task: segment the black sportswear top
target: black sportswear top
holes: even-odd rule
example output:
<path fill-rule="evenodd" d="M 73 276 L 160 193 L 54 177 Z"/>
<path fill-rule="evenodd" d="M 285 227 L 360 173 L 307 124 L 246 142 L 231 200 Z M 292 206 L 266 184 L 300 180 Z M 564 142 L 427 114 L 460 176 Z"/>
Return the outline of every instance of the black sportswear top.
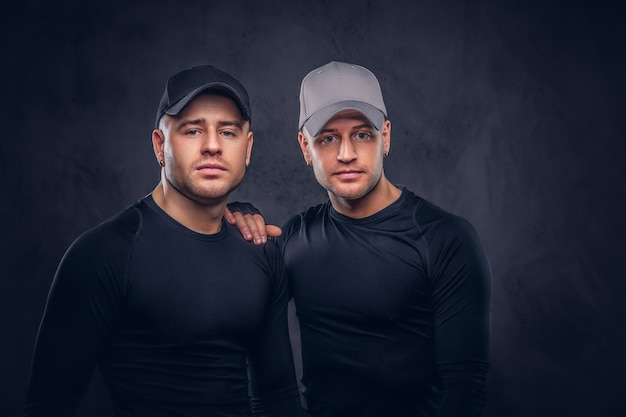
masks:
<path fill-rule="evenodd" d="M 256 416 L 294 417 L 301 413 L 289 339 L 286 311 L 288 293 L 283 259 L 276 245 L 254 246 L 244 240 L 236 229 L 224 222 L 220 233 L 209 235 L 196 233 L 173 220 L 148 196 L 119 215 L 85 233 L 71 245 L 60 264 L 54 279 L 37 339 L 24 416 L 71 416 L 94 368 L 98 364 L 111 396 L 116 416 L 250 416 L 252 407 Z M 250 375 L 250 400 L 248 371 Z"/>
<path fill-rule="evenodd" d="M 283 235 L 277 240 L 283 249 L 301 331 L 304 394 L 307 414 L 314 417 L 365 417 L 478 416 L 484 407 L 489 343 L 491 278 L 490 269 L 477 235 L 470 223 L 439 208 L 403 188 L 401 197 L 383 210 L 367 218 L 355 219 L 344 216 L 334 210 L 329 202 L 313 207 L 291 219 L 283 229 Z"/>

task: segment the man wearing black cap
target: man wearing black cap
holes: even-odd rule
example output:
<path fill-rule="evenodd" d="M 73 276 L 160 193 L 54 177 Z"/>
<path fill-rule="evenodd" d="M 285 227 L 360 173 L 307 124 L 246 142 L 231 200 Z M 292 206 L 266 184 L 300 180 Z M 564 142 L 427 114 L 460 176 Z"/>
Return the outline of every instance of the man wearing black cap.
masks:
<path fill-rule="evenodd" d="M 339 62 L 332 62 L 310 72 L 302 81 L 300 96 L 299 142 L 306 164 L 311 167 L 317 180 L 328 192 L 329 201 L 299 214 L 288 221 L 277 241 L 283 250 L 301 332 L 305 415 L 313 417 L 419 417 L 428 416 L 465 417 L 481 415 L 484 407 L 489 345 L 491 274 L 482 246 L 474 229 L 465 219 L 451 214 L 417 196 L 404 187 L 392 184 L 384 175 L 383 160 L 390 152 L 391 126 L 378 81 L 370 71 L 361 66 Z M 257 238 L 264 235 L 262 219 L 258 229 L 254 218 L 237 214 L 227 219 L 238 224 L 243 234 Z"/>
<path fill-rule="evenodd" d="M 152 142 L 161 171 L 161 181 L 153 192 L 115 217 L 84 233 L 70 246 L 57 270 L 38 334 L 24 416 L 71 416 L 96 365 L 100 368 L 117 416 L 259 416 L 292 417 L 301 415 L 287 326 L 287 285 L 283 259 L 276 245 L 254 246 L 247 243 L 233 227 L 222 221 L 228 195 L 242 180 L 249 162 L 254 137 L 250 129 L 251 114 L 248 96 L 243 86 L 231 76 L 209 65 L 184 70 L 169 79 L 158 110 Z"/>

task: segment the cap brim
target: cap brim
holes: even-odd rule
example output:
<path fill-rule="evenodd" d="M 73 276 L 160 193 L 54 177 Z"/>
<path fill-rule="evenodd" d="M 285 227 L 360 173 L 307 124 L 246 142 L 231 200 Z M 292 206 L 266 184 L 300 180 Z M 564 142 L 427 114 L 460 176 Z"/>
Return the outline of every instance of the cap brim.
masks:
<path fill-rule="evenodd" d="M 302 127 L 306 130 L 306 133 L 313 137 L 317 136 L 324 126 L 338 113 L 345 110 L 356 110 L 363 114 L 369 121 L 376 130 L 381 130 L 386 116 L 377 108 L 367 103 L 360 101 L 348 100 L 330 104 L 320 109 L 304 122 Z"/>
<path fill-rule="evenodd" d="M 167 114 L 173 116 L 178 115 L 183 109 L 186 106 L 196 97 L 200 94 L 208 90 L 214 90 L 223 92 L 233 99 L 245 120 L 250 120 L 250 115 L 245 111 L 245 107 L 241 98 L 234 89 L 227 85 L 222 83 L 208 83 L 192 91 L 183 97 L 178 101 L 165 110 L 164 114 Z"/>

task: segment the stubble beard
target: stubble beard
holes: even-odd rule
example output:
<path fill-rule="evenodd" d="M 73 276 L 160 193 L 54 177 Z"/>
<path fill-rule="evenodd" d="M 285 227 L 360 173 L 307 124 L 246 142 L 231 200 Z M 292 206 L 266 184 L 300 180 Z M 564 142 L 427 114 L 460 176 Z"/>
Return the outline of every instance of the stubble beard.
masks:
<path fill-rule="evenodd" d="M 334 185 L 329 181 L 322 185 L 326 190 L 336 198 L 344 200 L 352 201 L 361 199 L 367 196 L 376 186 L 380 182 L 381 176 L 376 179 L 370 177 L 365 185 L 355 184 L 354 187 L 346 186 L 346 184 L 342 184 L 338 187 Z"/>
<path fill-rule="evenodd" d="M 213 186 L 205 187 L 198 186 L 193 180 L 190 175 L 176 175 L 168 176 L 170 184 L 181 194 L 197 203 L 202 204 L 210 203 L 228 198 L 229 194 L 235 190 L 242 183 L 245 173 L 245 167 L 240 173 L 229 182 L 225 182 L 221 181 Z M 214 180 L 203 180 L 203 182 L 210 182 Z"/>
<path fill-rule="evenodd" d="M 314 170 L 314 174 L 319 184 L 330 194 L 338 199 L 350 201 L 358 200 L 367 196 L 378 184 L 382 178 L 382 168 L 379 173 L 368 173 L 368 178 L 366 183 L 360 186 L 361 182 L 353 184 L 353 186 L 339 183 L 337 186 L 325 176 L 318 176 L 318 172 Z"/>

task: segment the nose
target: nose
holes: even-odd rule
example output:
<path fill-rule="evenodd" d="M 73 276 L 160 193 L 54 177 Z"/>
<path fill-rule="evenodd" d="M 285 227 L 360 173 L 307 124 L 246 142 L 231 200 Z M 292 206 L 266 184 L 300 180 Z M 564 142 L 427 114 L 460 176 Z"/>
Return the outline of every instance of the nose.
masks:
<path fill-rule="evenodd" d="M 344 163 L 348 163 L 356 159 L 357 155 L 351 140 L 348 138 L 342 138 L 337 157 L 337 161 L 338 160 Z"/>
<path fill-rule="evenodd" d="M 221 153 L 222 149 L 220 138 L 218 132 L 207 132 L 207 133 L 202 144 L 202 153 L 205 154 L 215 155 Z"/>

